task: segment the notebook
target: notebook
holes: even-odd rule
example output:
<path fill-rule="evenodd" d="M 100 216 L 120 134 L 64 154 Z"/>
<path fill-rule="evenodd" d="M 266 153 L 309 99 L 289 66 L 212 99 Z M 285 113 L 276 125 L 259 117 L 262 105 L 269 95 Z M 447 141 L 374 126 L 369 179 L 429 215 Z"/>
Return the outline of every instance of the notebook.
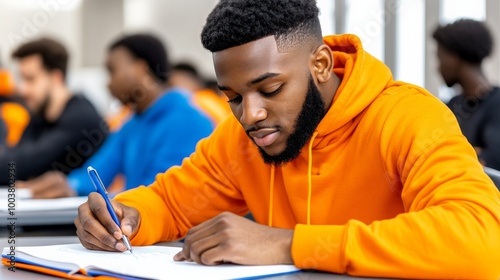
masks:
<path fill-rule="evenodd" d="M 15 248 L 16 269 L 20 268 L 27 269 L 70 279 L 85 279 L 85 276 L 98 277 L 104 276 L 125 279 L 251 279 L 297 272 L 300 270 L 292 265 L 246 266 L 231 264 L 224 264 L 216 266 L 206 266 L 191 262 L 173 262 L 173 256 L 182 249 L 178 247 L 156 246 L 145 246 L 133 247 L 133 253 L 127 252 L 109 252 L 88 250 L 80 244 L 63 245 L 20 247 Z M 2 253 L 2 263 L 10 267 L 9 258 L 10 248 L 5 247 Z"/>

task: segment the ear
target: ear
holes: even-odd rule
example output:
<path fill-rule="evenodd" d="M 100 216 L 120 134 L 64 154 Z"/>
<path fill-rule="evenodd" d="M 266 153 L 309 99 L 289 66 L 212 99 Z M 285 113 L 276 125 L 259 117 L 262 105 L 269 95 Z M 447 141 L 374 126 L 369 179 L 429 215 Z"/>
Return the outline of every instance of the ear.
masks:
<path fill-rule="evenodd" d="M 330 80 L 332 75 L 333 65 L 333 56 L 330 48 L 327 45 L 323 44 L 316 49 L 312 55 L 312 73 L 314 79 L 319 83 L 325 83 Z"/>
<path fill-rule="evenodd" d="M 57 84 L 65 84 L 65 78 L 62 71 L 58 69 L 53 69 L 55 70 L 50 70 L 50 76 L 53 82 Z"/>
<path fill-rule="evenodd" d="M 144 60 L 140 59 L 136 59 L 134 62 L 134 69 L 136 76 L 136 77 L 140 77 L 145 76 L 143 75 L 149 76 L 150 72 L 148 64 Z"/>

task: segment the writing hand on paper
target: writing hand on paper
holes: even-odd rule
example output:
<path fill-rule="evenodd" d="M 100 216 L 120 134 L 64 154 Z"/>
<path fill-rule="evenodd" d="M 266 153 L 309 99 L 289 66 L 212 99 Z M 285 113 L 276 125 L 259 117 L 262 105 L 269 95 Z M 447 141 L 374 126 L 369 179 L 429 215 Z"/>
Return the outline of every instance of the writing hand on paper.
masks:
<path fill-rule="evenodd" d="M 16 186 L 20 188 L 26 188 L 31 190 L 33 198 L 49 198 L 70 197 L 76 195 L 75 191 L 69 186 L 67 182 L 66 177 L 63 173 L 56 171 L 49 171 L 38 177 L 34 179 L 27 181 L 20 181 L 16 183 Z"/>
<path fill-rule="evenodd" d="M 173 256 L 175 261 L 191 260 L 201 264 L 210 265 L 215 265 L 227 262 L 239 264 L 250 265 L 285 264 L 293 264 L 291 253 L 291 244 L 294 230 L 273 228 L 264 225 L 258 224 L 245 218 L 231 213 L 223 213 L 191 229 L 186 236 L 182 251 Z"/>
<path fill-rule="evenodd" d="M 140 223 L 140 214 L 135 208 L 129 207 L 121 203 L 111 200 L 116 214 L 121 224 L 121 228 L 113 221 L 106 207 L 106 204 L 102 196 L 95 192 L 89 195 L 87 202 L 81 205 L 78 209 L 78 215 L 74 222 L 77 229 L 77 235 L 82 245 L 88 249 L 94 250 L 117 251 L 126 251 L 127 249 L 121 240 L 123 234 L 131 239 L 137 230 Z"/>

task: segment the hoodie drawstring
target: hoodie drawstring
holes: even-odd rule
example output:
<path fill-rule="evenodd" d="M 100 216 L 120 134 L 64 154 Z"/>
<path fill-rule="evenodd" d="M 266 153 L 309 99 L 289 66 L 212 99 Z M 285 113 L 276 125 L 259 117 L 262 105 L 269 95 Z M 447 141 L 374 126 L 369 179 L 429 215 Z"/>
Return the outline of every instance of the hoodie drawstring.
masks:
<path fill-rule="evenodd" d="M 272 227 L 273 209 L 273 205 L 274 203 L 273 199 L 274 193 L 274 183 L 275 171 L 275 167 L 274 163 L 271 167 L 270 186 L 270 195 L 269 212 L 268 223 L 269 227 Z"/>
<path fill-rule="evenodd" d="M 310 140 L 308 148 L 308 187 L 307 210 L 307 225 L 310 225 L 310 211 L 311 207 L 312 187 L 312 149 L 314 140 L 318 133 L 314 132 Z M 274 192 L 275 170 L 275 165 L 271 165 L 270 184 L 270 193 L 269 197 L 270 197 L 269 207 L 268 226 L 272 227 L 273 210 L 274 202 Z"/>
<path fill-rule="evenodd" d="M 309 153 L 308 158 L 308 189 L 307 210 L 307 225 L 310 225 L 310 213 L 311 207 L 312 187 L 312 150 L 313 142 L 316 136 L 317 136 L 317 132 L 314 132 L 310 140 L 308 152 Z"/>

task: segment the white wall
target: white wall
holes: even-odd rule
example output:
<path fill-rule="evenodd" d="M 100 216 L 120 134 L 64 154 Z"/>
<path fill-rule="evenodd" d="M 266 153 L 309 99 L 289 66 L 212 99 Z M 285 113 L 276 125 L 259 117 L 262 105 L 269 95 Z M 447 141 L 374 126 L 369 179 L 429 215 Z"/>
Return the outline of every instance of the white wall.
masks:
<path fill-rule="evenodd" d="M 203 48 L 200 37 L 201 31 L 207 16 L 218 1 L 214 0 L 125 0 L 124 5 L 124 26 L 126 32 L 132 32 L 149 31 L 163 39 L 167 46 L 170 58 L 174 61 L 182 59 L 191 61 L 197 65 L 202 73 L 209 76 L 214 76 L 211 53 Z"/>
<path fill-rule="evenodd" d="M 81 49 L 80 32 L 81 28 L 80 15 L 80 0 L 43 0 L 39 1 L 31 0 L 14 1 L 10 0 L 0 0 L 0 62 L 4 65 L 9 65 L 11 61 L 10 57 L 12 52 L 16 47 L 25 42 L 43 36 L 50 36 L 56 38 L 66 45 L 71 55 L 70 67 L 79 67 L 81 64 Z"/>

